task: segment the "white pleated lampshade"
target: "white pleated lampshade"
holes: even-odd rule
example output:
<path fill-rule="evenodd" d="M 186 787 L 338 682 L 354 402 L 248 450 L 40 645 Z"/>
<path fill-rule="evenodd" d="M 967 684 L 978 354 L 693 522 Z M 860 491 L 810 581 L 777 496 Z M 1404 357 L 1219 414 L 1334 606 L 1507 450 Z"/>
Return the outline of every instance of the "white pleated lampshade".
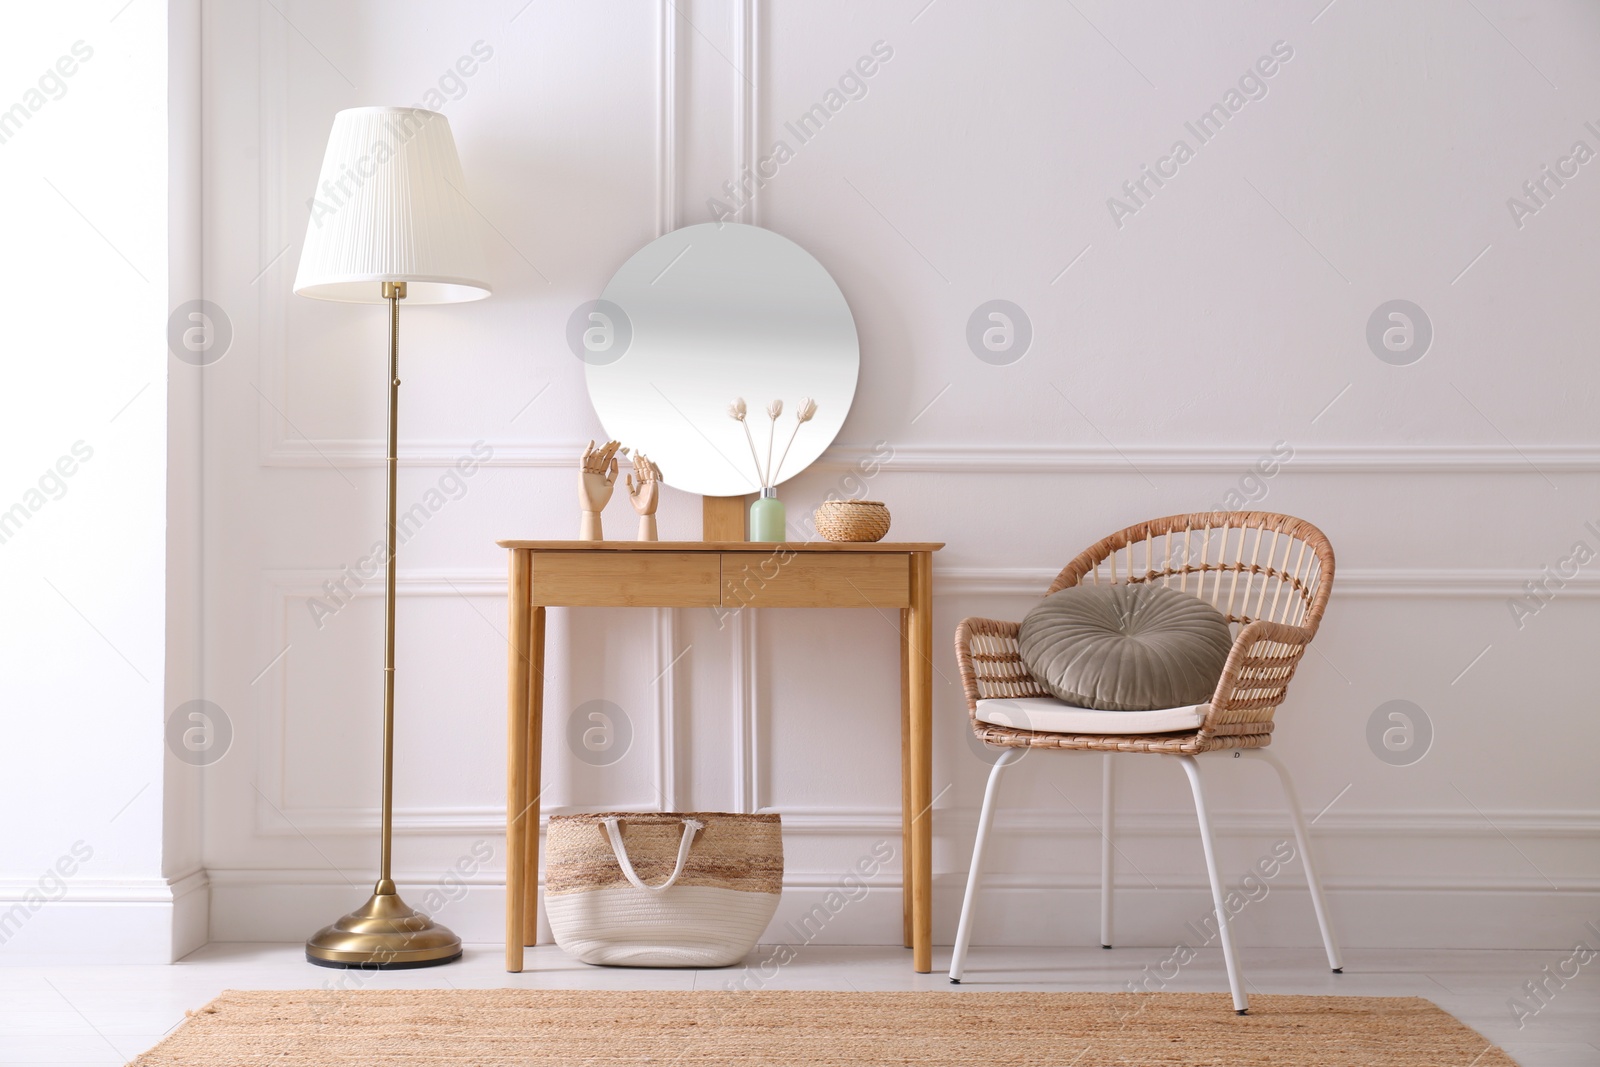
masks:
<path fill-rule="evenodd" d="M 459 159 L 447 119 L 437 112 L 408 107 L 364 107 L 338 111 L 330 133 L 294 286 L 295 293 L 312 298 L 355 303 L 383 303 L 382 282 L 407 282 L 406 304 L 470 301 L 490 296 L 476 215 L 468 202 Z"/>

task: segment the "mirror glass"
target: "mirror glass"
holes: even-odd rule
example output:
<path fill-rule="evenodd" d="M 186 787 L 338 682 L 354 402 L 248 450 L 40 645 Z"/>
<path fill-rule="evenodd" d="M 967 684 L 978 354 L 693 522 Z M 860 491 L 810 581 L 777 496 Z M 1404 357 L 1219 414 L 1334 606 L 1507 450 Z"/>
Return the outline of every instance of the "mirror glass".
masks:
<path fill-rule="evenodd" d="M 776 431 L 770 466 L 777 467 L 804 396 L 816 401 L 816 416 L 800 427 L 774 484 L 789 479 L 815 461 L 839 432 L 853 399 L 859 370 L 859 345 L 853 317 L 840 288 L 817 260 L 795 243 L 771 231 L 749 225 L 708 223 L 678 229 L 645 246 L 618 270 L 599 300 L 580 309 L 569 326 L 569 342 L 587 364 L 587 391 L 607 435 L 656 462 L 665 484 L 702 495 L 733 496 L 757 491 L 761 484 L 743 427 L 728 415 L 729 404 L 741 396 L 748 405 L 747 423 L 762 465 L 767 466 L 768 430 Z M 785 408 L 774 427 L 765 409 L 776 398 Z"/>

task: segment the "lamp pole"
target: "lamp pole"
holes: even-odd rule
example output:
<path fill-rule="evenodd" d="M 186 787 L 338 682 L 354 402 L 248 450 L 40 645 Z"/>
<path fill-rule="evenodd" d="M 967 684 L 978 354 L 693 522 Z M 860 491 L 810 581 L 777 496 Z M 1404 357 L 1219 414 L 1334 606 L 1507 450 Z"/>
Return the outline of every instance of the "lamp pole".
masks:
<path fill-rule="evenodd" d="M 392 880 L 392 866 L 396 588 L 399 365 L 399 302 L 407 296 L 406 282 L 382 282 L 382 294 L 389 307 L 389 388 L 388 393 L 385 624 L 379 877 L 367 903 L 319 932 L 306 942 L 307 961 L 325 966 L 388 969 L 420 967 L 451 962 L 461 956 L 461 942 L 454 933 L 403 903 Z"/>
<path fill-rule="evenodd" d="M 397 502 L 399 369 L 399 301 L 406 297 L 406 282 L 383 282 L 383 294 L 389 305 L 390 328 L 389 381 L 387 426 L 386 619 L 384 655 L 384 698 L 383 721 L 379 892 L 394 893 L 391 866 L 393 787 L 396 602 Z"/>

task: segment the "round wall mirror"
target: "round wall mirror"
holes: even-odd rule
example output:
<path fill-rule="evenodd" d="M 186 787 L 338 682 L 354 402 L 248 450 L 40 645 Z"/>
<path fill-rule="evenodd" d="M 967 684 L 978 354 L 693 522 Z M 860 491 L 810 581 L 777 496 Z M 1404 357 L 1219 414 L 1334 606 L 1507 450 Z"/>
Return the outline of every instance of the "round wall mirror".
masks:
<path fill-rule="evenodd" d="M 750 225 L 707 223 L 679 229 L 646 245 L 618 270 L 600 298 L 574 316 L 569 340 L 585 361 L 589 396 L 607 435 L 655 461 L 667 485 L 707 496 L 733 496 L 759 491 L 760 480 L 743 427 L 727 413 L 736 397 L 748 403 L 747 422 L 763 467 L 767 462 L 769 428 L 776 433 L 770 464 L 775 467 L 795 425 L 795 413 L 805 396 L 817 402 L 816 415 L 799 430 L 773 484 L 789 479 L 815 461 L 838 434 L 852 402 L 859 370 L 859 345 L 853 317 L 838 285 L 810 253 L 781 235 Z M 776 398 L 785 408 L 774 428 L 765 409 Z"/>

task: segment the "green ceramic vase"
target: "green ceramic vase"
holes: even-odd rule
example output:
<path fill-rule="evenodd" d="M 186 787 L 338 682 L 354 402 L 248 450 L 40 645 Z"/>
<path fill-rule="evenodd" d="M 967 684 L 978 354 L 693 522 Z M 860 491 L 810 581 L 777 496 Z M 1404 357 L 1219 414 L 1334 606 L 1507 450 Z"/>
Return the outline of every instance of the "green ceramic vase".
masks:
<path fill-rule="evenodd" d="M 750 508 L 749 523 L 749 540 L 753 542 L 780 542 L 786 539 L 786 521 L 784 504 L 776 497 L 776 488 L 767 487 L 762 489 L 760 498 L 753 502 Z"/>

